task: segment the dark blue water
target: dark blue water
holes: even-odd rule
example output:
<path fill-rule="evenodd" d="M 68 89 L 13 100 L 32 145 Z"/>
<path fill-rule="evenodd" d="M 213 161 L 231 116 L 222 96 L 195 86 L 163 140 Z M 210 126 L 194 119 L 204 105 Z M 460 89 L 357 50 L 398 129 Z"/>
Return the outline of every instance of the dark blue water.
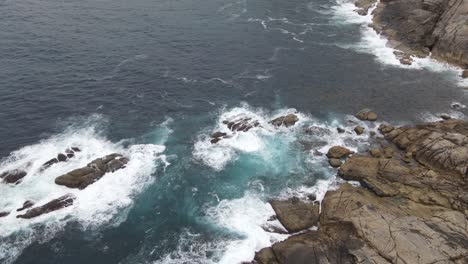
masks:
<path fill-rule="evenodd" d="M 451 71 L 435 72 L 429 68 L 409 69 L 382 64 L 372 53 L 359 52 L 363 25 L 348 23 L 336 13 L 337 3 L 332 0 L 301 1 L 251 0 L 194 1 L 180 0 L 93 1 L 47 0 L 4 1 L 0 3 L 0 154 L 3 170 L 18 160 L 39 161 L 43 155 L 38 152 L 45 148 L 54 155 L 55 147 L 75 143 L 92 149 L 89 158 L 117 150 L 144 157 L 127 176 L 139 179 L 128 183 L 96 183 L 101 193 L 110 193 L 103 204 L 111 208 L 115 202 L 116 212 L 99 211 L 99 202 L 89 209 L 91 217 L 79 217 L 86 209 L 73 209 L 60 219 L 40 218 L 35 222 L 17 225 L 14 218 L 0 221 L 3 244 L 0 261 L 19 263 L 234 263 L 254 255 L 254 251 L 280 238 L 262 231 L 260 218 L 269 216 L 267 199 L 289 193 L 308 193 L 300 188 L 314 189 L 318 180 L 331 178 L 335 172 L 327 167 L 325 161 L 304 150 L 306 144 L 321 150 L 336 140 L 357 148 L 361 141 L 351 136 L 340 138 L 332 132 L 308 136 L 302 128 L 314 124 L 333 130 L 347 116 L 366 106 L 374 109 L 382 119 L 391 122 L 410 122 L 419 121 L 443 112 L 463 116 L 465 110 L 455 111 L 450 108 L 452 102 L 467 102 Z M 292 109 L 296 109 L 301 115 L 301 123 L 291 130 L 255 131 L 217 148 L 206 144 L 204 136 L 219 128 L 223 115 L 254 115 L 265 122 Z M 2 190 L 8 197 L 1 206 L 11 207 L 23 202 L 25 196 L 40 190 L 42 198 L 67 190 L 34 186 L 58 175 L 51 173 L 31 182 L 27 188 L 4 186 Z M 149 151 L 155 145 L 166 147 L 163 153 Z M 91 191 L 78 198 L 91 197 L 101 197 Z M 89 219 L 97 219 L 101 223 L 88 226 Z M 145 145 L 141 152 L 132 145 Z M 140 167 L 146 176 L 136 176 Z M 75 164 L 87 164 L 85 157 Z M 122 184 L 114 189 L 107 186 Z"/>

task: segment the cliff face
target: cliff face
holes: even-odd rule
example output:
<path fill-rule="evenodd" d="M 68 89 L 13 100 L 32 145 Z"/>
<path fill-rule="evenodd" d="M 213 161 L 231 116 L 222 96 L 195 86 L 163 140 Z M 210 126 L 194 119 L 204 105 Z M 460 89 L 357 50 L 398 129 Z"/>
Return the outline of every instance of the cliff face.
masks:
<path fill-rule="evenodd" d="M 389 38 L 392 47 L 407 53 L 422 57 L 432 54 L 435 58 L 460 66 L 464 68 L 468 68 L 468 0 L 381 0 L 374 12 L 373 27 L 379 32 Z M 369 5 L 369 0 L 357 0 L 356 5 L 359 9 L 358 13 L 363 14 L 367 13 L 366 9 Z"/>
<path fill-rule="evenodd" d="M 367 153 L 353 154 L 341 167 L 338 174 L 341 178 L 360 182 L 362 187 L 354 187 L 347 183 L 340 186 L 337 190 L 328 192 L 322 202 L 319 218 L 307 218 L 314 222 L 306 226 L 316 225 L 319 230 L 306 230 L 272 246 L 257 252 L 253 263 L 269 264 L 354 263 L 451 263 L 457 264 L 468 263 L 468 121 L 451 119 L 445 121 L 423 124 L 412 127 L 394 127 L 390 125 L 381 125 L 379 131 L 385 140 L 379 136 L 375 143 L 376 147 Z M 305 218 L 304 210 L 295 210 L 295 207 L 308 208 L 303 203 L 308 201 L 287 204 L 289 209 L 286 214 L 293 215 L 295 220 Z M 311 213 L 315 207 L 311 204 Z M 279 220 L 287 218 L 283 215 Z"/>

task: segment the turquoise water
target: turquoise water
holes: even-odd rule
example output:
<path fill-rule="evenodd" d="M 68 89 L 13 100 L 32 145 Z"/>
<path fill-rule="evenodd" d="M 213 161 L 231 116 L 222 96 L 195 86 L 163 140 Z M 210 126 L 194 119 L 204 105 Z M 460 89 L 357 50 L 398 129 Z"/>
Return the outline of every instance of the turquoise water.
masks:
<path fill-rule="evenodd" d="M 453 68 L 431 62 L 409 69 L 386 62 L 388 50 L 381 49 L 381 41 L 366 32 L 365 18 L 352 17 L 352 10 L 345 3 L 326 0 L 311 1 L 185 1 L 65 1 L 45 0 L 0 3 L 0 98 L 0 172 L 27 166 L 29 174 L 16 186 L 0 184 L 0 211 L 7 210 L 14 213 L 0 220 L 0 263 L 237 263 L 251 260 L 255 251 L 287 237 L 270 230 L 283 228 L 269 218 L 274 214 L 267 200 L 278 197 L 300 196 L 305 199 L 312 193 L 320 199 L 336 182 L 336 170 L 329 167 L 324 154 L 332 145 L 343 145 L 355 150 L 367 150 L 369 138 L 356 136 L 350 131 L 358 123 L 373 131 L 379 125 L 359 122 L 351 115 L 364 107 L 375 109 L 381 119 L 397 124 L 436 119 L 441 112 L 463 118 L 467 108 L 452 109 L 452 102 L 467 103 Z M 131 158 L 127 168 L 106 176 L 84 190 L 72 190 L 53 184 L 56 177 L 112 152 L 119 152 Z M 30 220 L 16 219 L 14 210 L 28 198 L 41 205 L 70 191 L 78 198 L 73 206 Z M 209 143 L 211 132 L 228 131 L 221 121 L 249 117 L 260 122 L 260 126 L 214 144 Z M 39 170 L 40 165 L 71 146 L 79 146 L 83 151 L 68 162 L 57 164 L 44 171 Z M 274 128 L 268 122 L 276 117 L 295 112 L 300 121 L 291 128 Z M 336 127 L 345 127 L 349 133 L 339 134 Z"/>

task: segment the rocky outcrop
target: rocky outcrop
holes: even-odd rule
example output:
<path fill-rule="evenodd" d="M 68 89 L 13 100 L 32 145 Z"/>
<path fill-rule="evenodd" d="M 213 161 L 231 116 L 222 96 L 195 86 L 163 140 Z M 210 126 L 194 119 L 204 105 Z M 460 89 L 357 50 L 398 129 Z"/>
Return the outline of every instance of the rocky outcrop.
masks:
<path fill-rule="evenodd" d="M 390 45 L 405 54 L 409 54 L 420 57 L 424 57 L 430 54 L 434 57 L 459 66 L 464 68 L 468 67 L 468 2 L 465 0 L 381 0 L 374 11 L 373 26 L 376 30 L 389 38 Z M 360 0 L 356 2 L 356 6 L 362 10 L 369 6 L 364 0 Z M 404 59 L 405 64 L 411 63 L 410 59 Z"/>
<path fill-rule="evenodd" d="M 41 168 L 42 170 L 46 169 L 54 164 L 61 162 L 64 162 L 75 156 L 75 152 L 79 152 L 81 151 L 80 149 L 76 147 L 71 147 L 73 148 L 67 149 L 66 148 L 65 153 L 61 153 L 57 155 L 57 157 L 50 160 L 43 164 Z"/>
<path fill-rule="evenodd" d="M 64 175 L 60 176 L 55 179 L 55 183 L 59 185 L 63 185 L 70 188 L 74 188 L 83 189 L 102 178 L 106 174 L 121 169 L 125 167 L 129 160 L 121 155 L 120 154 L 114 153 L 101 158 L 96 159 L 91 162 L 85 167 L 78 169 L 72 171 Z"/>
<path fill-rule="evenodd" d="M 278 219 L 281 223 L 288 231 L 292 233 L 300 231 L 311 227 L 317 224 L 319 215 L 319 204 L 312 202 L 307 202 L 301 201 L 297 198 L 293 198 L 284 201 L 280 200 L 275 200 L 270 202 L 270 203 L 276 214 Z"/>
<path fill-rule="evenodd" d="M 390 145 L 382 144 L 373 148 L 367 153 L 355 154 L 346 160 L 339 170 L 339 175 L 346 180 L 358 181 L 362 187 L 356 187 L 346 183 L 335 190 L 327 192 L 322 202 L 318 231 L 306 230 L 256 253 L 254 263 L 300 264 L 311 263 L 452 263 L 459 264 L 468 262 L 468 181 L 467 177 L 468 121 L 451 119 L 409 127 L 395 127 L 385 124 L 380 126 L 379 130 L 385 137 Z"/>
<path fill-rule="evenodd" d="M 18 218 L 29 219 L 58 210 L 72 205 L 75 198 L 72 194 L 67 194 L 51 201 L 41 206 L 33 208 L 29 210 L 24 214 L 15 216 Z"/>
<path fill-rule="evenodd" d="M 251 119 L 253 118 L 241 118 L 239 119 L 233 120 L 231 121 L 227 120 L 223 121 L 223 125 L 224 123 L 228 128 L 229 129 L 234 132 L 246 132 L 255 127 L 259 126 L 259 122 L 256 120 Z"/>
<path fill-rule="evenodd" d="M 11 183 L 19 184 L 23 178 L 27 175 L 27 172 L 23 170 L 19 169 L 15 169 L 17 170 L 12 170 L 4 172 L 5 173 L 0 174 L 0 178 L 3 179 L 3 182 L 13 184 Z"/>
<path fill-rule="evenodd" d="M 283 126 L 287 127 L 294 126 L 297 121 L 299 121 L 299 118 L 294 114 L 287 114 L 289 115 L 279 117 L 274 119 L 275 120 L 270 121 L 271 124 L 277 127 Z"/>

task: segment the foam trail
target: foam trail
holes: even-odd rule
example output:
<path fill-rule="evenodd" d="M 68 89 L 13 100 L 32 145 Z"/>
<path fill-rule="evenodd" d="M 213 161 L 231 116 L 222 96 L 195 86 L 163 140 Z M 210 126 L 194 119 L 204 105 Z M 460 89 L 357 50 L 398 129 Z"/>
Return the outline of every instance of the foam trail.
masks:
<path fill-rule="evenodd" d="M 167 166 L 163 153 L 165 149 L 164 145 L 142 144 L 125 147 L 123 142 L 113 143 L 98 132 L 98 124 L 87 124 L 82 127 L 70 127 L 64 132 L 41 141 L 34 145 L 24 147 L 12 153 L 0 163 L 0 173 L 7 170 L 27 167 L 28 173 L 21 183 L 17 185 L 0 184 L 0 192 L 2 196 L 0 207 L 4 210 L 11 212 L 8 216 L 0 219 L 0 259 L 3 264 L 13 262 L 26 247 L 35 242 L 46 242 L 64 230 L 67 223 L 74 222 L 79 223 L 82 229 L 90 229 L 94 230 L 104 225 L 117 225 L 126 219 L 127 213 L 133 202 L 133 196 L 155 180 L 152 174 L 156 169 L 158 165 Z M 126 168 L 107 174 L 101 179 L 83 190 L 71 189 L 53 183 L 56 177 L 77 168 L 83 167 L 92 160 L 112 153 L 120 153 L 127 156 L 130 160 Z M 21 207 L 22 203 L 27 200 L 34 201 L 36 205 L 41 205 L 68 193 L 75 195 L 76 199 L 72 206 L 31 219 L 16 219 L 16 209 Z M 72 146 L 80 148 L 82 152 L 77 152 L 76 156 L 67 161 L 55 164 L 45 170 L 40 170 L 41 165 L 48 160 Z"/>

